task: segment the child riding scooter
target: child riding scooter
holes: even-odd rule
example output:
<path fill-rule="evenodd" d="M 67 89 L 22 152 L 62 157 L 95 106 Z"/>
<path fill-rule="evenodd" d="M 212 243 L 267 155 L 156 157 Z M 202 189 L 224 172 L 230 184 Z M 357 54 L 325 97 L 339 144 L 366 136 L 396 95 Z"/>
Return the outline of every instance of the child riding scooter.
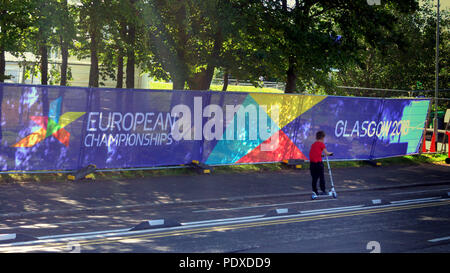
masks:
<path fill-rule="evenodd" d="M 324 131 L 318 131 L 316 134 L 316 141 L 312 144 L 309 155 L 310 163 L 310 170 L 312 178 L 312 189 L 313 193 L 312 195 L 312 199 L 315 199 L 319 196 L 332 196 L 336 198 L 336 194 L 331 174 L 331 171 L 328 160 L 328 156 L 332 156 L 333 153 L 327 151 L 324 143 L 325 135 Z M 326 191 L 325 186 L 324 169 L 324 165 L 322 159 L 322 153 L 325 154 L 328 166 L 332 188 L 328 194 Z M 317 182 L 320 178 L 320 185 L 321 193 L 318 193 Z"/>

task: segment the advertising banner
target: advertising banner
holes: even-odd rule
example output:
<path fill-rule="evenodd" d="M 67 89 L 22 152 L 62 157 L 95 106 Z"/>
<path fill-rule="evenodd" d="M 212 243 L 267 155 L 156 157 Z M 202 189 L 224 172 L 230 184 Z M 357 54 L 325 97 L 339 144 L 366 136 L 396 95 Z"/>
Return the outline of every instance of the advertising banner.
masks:
<path fill-rule="evenodd" d="M 323 130 L 326 135 L 325 142 L 328 150 L 335 153 L 334 159 L 345 160 L 362 160 L 418 153 L 430 101 L 426 99 L 390 99 L 230 92 L 142 90 L 0 84 L 1 123 L 0 128 L 0 167 L 2 171 L 19 170 L 71 170 L 94 164 L 101 169 L 114 168 L 169 166 L 189 163 L 194 160 L 213 165 L 270 162 L 279 162 L 285 159 L 308 159 L 310 146 L 315 140 L 316 131 Z"/>

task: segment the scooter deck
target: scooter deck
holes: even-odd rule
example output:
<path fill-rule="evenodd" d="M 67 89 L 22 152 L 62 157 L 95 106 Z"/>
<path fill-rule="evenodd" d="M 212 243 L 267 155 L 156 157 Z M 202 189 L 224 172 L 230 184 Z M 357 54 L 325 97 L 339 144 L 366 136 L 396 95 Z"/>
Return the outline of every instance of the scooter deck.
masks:
<path fill-rule="evenodd" d="M 322 194 L 316 195 L 318 194 L 313 193 L 311 197 L 312 199 L 313 200 L 323 198 L 337 198 L 337 193 L 335 191 L 332 191 L 328 192 L 328 194 Z"/>

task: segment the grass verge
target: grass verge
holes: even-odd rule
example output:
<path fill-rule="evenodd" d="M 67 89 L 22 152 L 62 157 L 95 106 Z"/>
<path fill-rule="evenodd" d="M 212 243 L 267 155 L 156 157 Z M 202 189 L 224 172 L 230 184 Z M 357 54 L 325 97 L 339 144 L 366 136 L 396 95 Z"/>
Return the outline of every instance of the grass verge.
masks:
<path fill-rule="evenodd" d="M 125 171 L 120 171 L 96 172 L 94 175 L 96 180 L 110 180 L 137 179 L 151 177 L 171 175 L 197 175 L 196 172 L 189 168 L 182 168 L 178 169 L 145 170 Z M 448 165 L 444 162 L 448 154 L 426 154 L 422 155 L 412 155 L 399 157 L 376 160 L 384 166 L 397 165 L 410 165 L 431 164 Z M 280 171 L 288 169 L 285 165 L 280 163 L 274 163 L 272 164 L 258 164 L 218 166 L 214 168 L 213 172 L 218 174 L 231 173 L 246 173 L 253 172 Z M 44 182 L 49 181 L 58 182 L 67 182 L 67 174 L 57 173 L 49 174 L 0 174 L 0 183 L 17 182 Z M 337 162 L 330 162 L 331 168 L 344 168 L 368 166 L 366 161 L 339 161 Z M 303 170 L 308 169 L 309 163 L 304 163 Z"/>
<path fill-rule="evenodd" d="M 252 86 L 234 85 L 229 85 L 227 89 L 227 93 L 228 91 L 235 92 L 254 92 L 275 93 L 284 93 L 283 91 L 278 89 L 265 87 L 261 88 Z M 157 82 L 152 82 L 151 81 L 149 89 L 166 90 L 170 90 L 173 88 L 173 84 L 171 83 Z M 210 86 L 210 90 L 215 91 L 222 91 L 222 85 L 216 85 L 213 84 Z"/>

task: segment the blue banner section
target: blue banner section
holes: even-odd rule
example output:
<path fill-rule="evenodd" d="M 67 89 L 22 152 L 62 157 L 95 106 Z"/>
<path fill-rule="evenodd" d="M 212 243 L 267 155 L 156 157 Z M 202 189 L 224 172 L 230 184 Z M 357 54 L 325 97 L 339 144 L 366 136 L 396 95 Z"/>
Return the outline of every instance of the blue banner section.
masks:
<path fill-rule="evenodd" d="M 101 169 L 116 168 L 166 166 L 185 164 L 195 160 L 209 164 L 228 164 L 270 162 L 279 162 L 285 159 L 308 159 L 310 146 L 315 140 L 316 131 L 323 130 L 326 134 L 325 142 L 328 150 L 335 153 L 334 159 L 362 160 L 418 153 L 430 101 L 426 99 L 387 99 L 300 95 L 198 91 L 137 90 L 6 84 L 0 84 L 1 123 L 0 128 L 0 167 L 2 171 L 71 170 L 94 164 Z"/>

